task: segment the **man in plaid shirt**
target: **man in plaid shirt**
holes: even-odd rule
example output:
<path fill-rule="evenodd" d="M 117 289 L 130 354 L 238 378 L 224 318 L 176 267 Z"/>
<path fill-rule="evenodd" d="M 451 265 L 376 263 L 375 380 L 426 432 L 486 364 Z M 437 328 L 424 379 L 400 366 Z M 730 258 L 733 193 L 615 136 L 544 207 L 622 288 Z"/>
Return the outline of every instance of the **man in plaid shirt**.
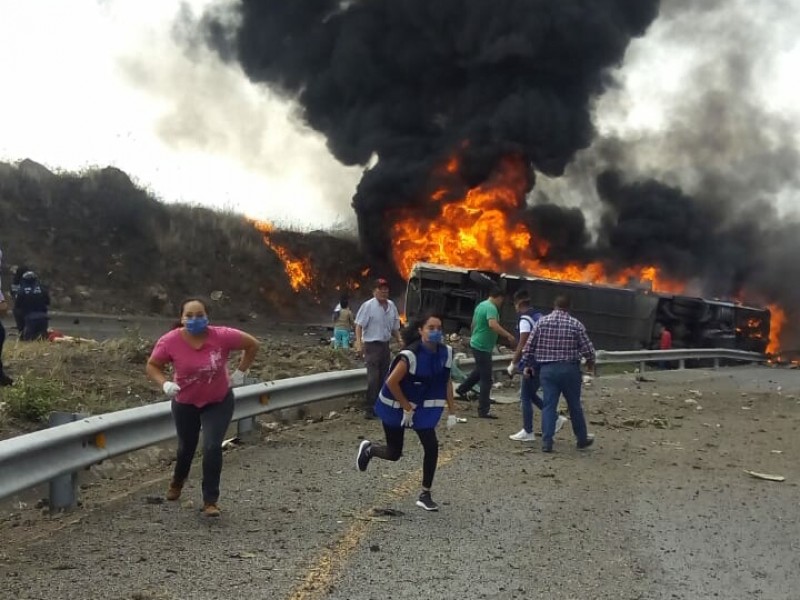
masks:
<path fill-rule="evenodd" d="M 582 379 L 580 367 L 580 359 L 585 357 L 588 370 L 593 371 L 595 362 L 595 351 L 583 324 L 569 314 L 570 299 L 563 295 L 556 298 L 553 311 L 535 324 L 521 356 L 526 378 L 532 376 L 535 363 L 538 367 L 543 393 L 542 430 L 543 452 L 552 452 L 557 415 L 557 405 L 562 392 L 567 403 L 573 430 L 577 439 L 577 448 L 586 448 L 592 445 L 594 438 L 587 433 L 587 427 L 580 400 Z"/>

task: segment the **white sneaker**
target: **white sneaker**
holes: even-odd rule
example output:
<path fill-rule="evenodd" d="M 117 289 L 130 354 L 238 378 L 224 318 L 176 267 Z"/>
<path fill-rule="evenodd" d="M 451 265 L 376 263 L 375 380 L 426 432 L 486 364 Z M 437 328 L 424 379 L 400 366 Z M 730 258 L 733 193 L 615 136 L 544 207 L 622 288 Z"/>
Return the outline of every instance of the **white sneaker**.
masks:
<path fill-rule="evenodd" d="M 558 433 L 568 421 L 568 419 L 562 415 L 558 415 L 555 427 L 555 433 Z"/>
<path fill-rule="evenodd" d="M 524 428 L 515 434 L 509 436 L 509 440 L 524 442 L 532 442 L 536 440 L 534 432 L 527 433 Z"/>

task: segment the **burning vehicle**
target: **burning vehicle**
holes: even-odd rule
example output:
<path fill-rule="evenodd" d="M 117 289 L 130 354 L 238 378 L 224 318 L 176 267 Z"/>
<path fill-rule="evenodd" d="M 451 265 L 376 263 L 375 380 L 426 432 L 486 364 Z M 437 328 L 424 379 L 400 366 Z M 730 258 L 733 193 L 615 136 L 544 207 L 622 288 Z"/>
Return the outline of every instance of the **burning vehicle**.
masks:
<path fill-rule="evenodd" d="M 770 341 L 770 309 L 745 306 L 741 304 L 642 289 L 565 281 L 532 276 L 470 269 L 417 262 L 412 267 L 407 286 L 405 301 L 406 316 L 410 319 L 427 310 L 433 310 L 443 315 L 445 332 L 450 333 L 468 333 L 475 305 L 488 297 L 489 288 L 496 284 L 506 291 L 507 299 L 500 311 L 501 324 L 512 332 L 516 325 L 516 314 L 510 298 L 519 290 L 527 290 L 535 308 L 548 313 L 558 294 L 568 294 L 572 300 L 572 313 L 584 323 L 596 347 L 605 350 L 635 350 L 657 348 L 660 326 L 666 326 L 672 334 L 672 348 L 725 348 L 764 353 Z"/>

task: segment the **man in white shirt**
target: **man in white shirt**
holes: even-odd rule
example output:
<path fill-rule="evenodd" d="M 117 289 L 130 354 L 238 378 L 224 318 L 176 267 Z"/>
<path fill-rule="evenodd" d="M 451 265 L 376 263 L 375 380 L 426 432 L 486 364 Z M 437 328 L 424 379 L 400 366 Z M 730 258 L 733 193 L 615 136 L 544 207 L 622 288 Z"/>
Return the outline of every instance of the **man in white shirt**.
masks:
<path fill-rule="evenodd" d="M 364 408 L 364 417 L 374 419 L 373 406 L 390 365 L 391 359 L 389 342 L 393 336 L 401 343 L 399 313 L 396 306 L 389 298 L 389 285 L 386 279 L 378 278 L 373 288 L 373 298 L 362 304 L 355 318 L 355 349 L 359 354 L 363 353 L 367 370 L 367 389 Z"/>

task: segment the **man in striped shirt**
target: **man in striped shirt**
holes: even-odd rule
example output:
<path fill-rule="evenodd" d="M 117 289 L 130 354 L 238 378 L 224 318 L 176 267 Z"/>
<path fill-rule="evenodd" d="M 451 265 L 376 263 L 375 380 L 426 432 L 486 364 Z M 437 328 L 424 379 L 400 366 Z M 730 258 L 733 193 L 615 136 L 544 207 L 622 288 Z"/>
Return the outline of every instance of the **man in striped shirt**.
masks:
<path fill-rule="evenodd" d="M 569 314 L 570 299 L 563 295 L 556 298 L 553 311 L 536 323 L 523 350 L 522 361 L 525 377 L 533 377 L 533 364 L 537 365 L 543 392 L 542 431 L 542 452 L 552 452 L 557 416 L 557 406 L 561 393 L 565 398 L 578 448 L 586 448 L 592 445 L 594 438 L 587 433 L 587 427 L 580 400 L 582 379 L 580 367 L 581 358 L 585 358 L 588 371 L 594 370 L 595 351 L 583 324 Z"/>

